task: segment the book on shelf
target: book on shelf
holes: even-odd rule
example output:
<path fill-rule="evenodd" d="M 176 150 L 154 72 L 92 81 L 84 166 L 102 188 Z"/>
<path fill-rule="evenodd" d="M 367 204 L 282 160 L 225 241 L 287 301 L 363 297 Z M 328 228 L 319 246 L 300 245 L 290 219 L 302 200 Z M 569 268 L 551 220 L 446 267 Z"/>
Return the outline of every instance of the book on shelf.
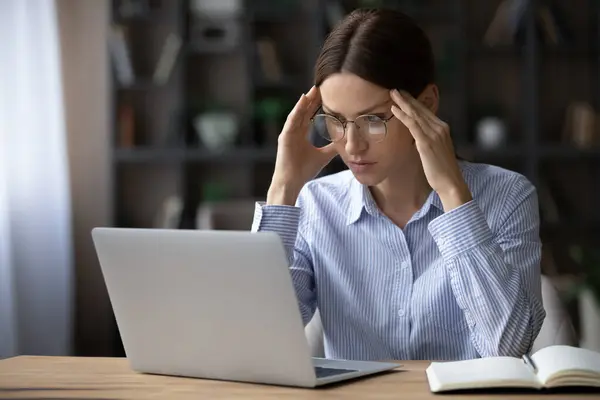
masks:
<path fill-rule="evenodd" d="M 569 104 L 567 108 L 563 128 L 563 140 L 573 144 L 579 148 L 588 148 L 598 144 L 598 129 L 600 125 L 597 121 L 598 119 L 596 112 L 590 103 L 582 101 L 576 101 Z"/>
<path fill-rule="evenodd" d="M 174 33 L 170 33 L 166 39 L 164 45 L 153 74 L 153 81 L 159 85 L 167 83 L 175 66 L 179 52 L 182 46 L 182 41 L 180 37 Z"/>
<path fill-rule="evenodd" d="M 523 44 L 526 33 L 528 0 L 502 0 L 498 6 L 486 31 L 483 40 L 484 44 L 489 46 Z M 569 25 L 564 17 L 564 13 L 554 2 L 547 4 L 542 4 L 535 6 L 534 15 L 535 31 L 540 40 L 549 45 L 560 45 L 572 43 L 572 34 Z"/>
<path fill-rule="evenodd" d="M 490 357 L 477 359 L 443 362 L 432 362 L 426 370 L 426 374 L 431 391 L 435 393 L 465 390 L 505 388 L 516 389 L 548 389 L 570 387 L 588 388 L 593 387 L 600 387 L 600 353 L 582 348 L 563 345 L 557 345 L 542 348 L 529 357 Z"/>
<path fill-rule="evenodd" d="M 183 201 L 181 197 L 177 195 L 173 195 L 166 198 L 160 208 L 154 219 L 154 227 L 158 229 L 176 229 L 179 227 L 183 209 Z"/>
<path fill-rule="evenodd" d="M 267 38 L 261 38 L 256 41 L 257 54 L 260 62 L 260 68 L 262 75 L 266 82 L 280 82 L 283 76 L 281 63 L 280 62 L 277 49 L 274 40 Z"/>
<path fill-rule="evenodd" d="M 121 148 L 132 148 L 136 145 L 135 134 L 136 127 L 135 124 L 135 112 L 133 108 L 130 104 L 121 104 L 118 108 L 118 143 Z"/>
<path fill-rule="evenodd" d="M 112 63 L 118 80 L 122 85 L 130 85 L 134 83 L 135 79 L 135 74 L 133 66 L 131 52 L 128 45 L 126 29 L 125 27 L 118 25 L 112 26 L 109 38 L 109 45 Z"/>

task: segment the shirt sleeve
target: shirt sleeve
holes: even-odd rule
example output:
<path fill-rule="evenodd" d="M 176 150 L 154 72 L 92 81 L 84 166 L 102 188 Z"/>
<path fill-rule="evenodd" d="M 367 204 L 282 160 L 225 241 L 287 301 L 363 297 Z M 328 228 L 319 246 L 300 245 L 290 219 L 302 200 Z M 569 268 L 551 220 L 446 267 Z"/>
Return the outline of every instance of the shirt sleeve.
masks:
<path fill-rule="evenodd" d="M 506 197 L 499 200 L 505 204 L 501 212 L 498 228 L 492 230 L 477 202 L 473 200 L 438 217 L 430 223 L 429 229 L 442 255 L 457 302 L 463 311 L 470 329 L 472 342 L 482 357 L 495 356 L 520 356 L 529 351 L 541 328 L 545 315 L 541 295 L 541 241 L 539 237 L 539 216 L 537 195 L 535 189 L 527 179 L 519 175 L 511 184 Z"/>
<path fill-rule="evenodd" d="M 314 314 L 316 306 L 316 299 L 313 267 L 308 244 L 300 232 L 301 220 L 301 208 L 297 206 L 267 205 L 262 202 L 256 202 L 255 211 L 251 230 L 255 232 L 268 231 L 277 233 L 280 237 L 284 246 L 292 279 L 298 300 L 301 314 L 305 326 L 309 322 Z"/>

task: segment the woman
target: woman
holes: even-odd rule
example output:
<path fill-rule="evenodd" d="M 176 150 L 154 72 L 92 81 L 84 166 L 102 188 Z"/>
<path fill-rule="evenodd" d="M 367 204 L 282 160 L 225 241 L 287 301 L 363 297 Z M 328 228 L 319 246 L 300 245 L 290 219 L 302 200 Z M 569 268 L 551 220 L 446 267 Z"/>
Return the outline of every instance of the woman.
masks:
<path fill-rule="evenodd" d="M 280 135 L 276 163 L 266 202 L 257 204 L 252 231 L 277 231 L 285 245 L 304 323 L 308 323 L 318 306 L 323 323 L 326 358 L 373 360 L 394 359 L 465 359 L 501 355 L 520 356 L 531 348 L 545 316 L 541 300 L 539 220 L 535 188 L 522 175 L 496 167 L 456 160 L 448 125 L 436 117 L 440 96 L 434 81 L 434 61 L 429 41 L 422 30 L 405 14 L 388 10 L 358 10 L 350 14 L 328 37 L 316 62 L 315 86 L 295 104 Z M 312 179 L 338 154 L 350 170 L 320 178 Z M 317 149 L 306 139 L 311 123 L 332 143 Z"/>

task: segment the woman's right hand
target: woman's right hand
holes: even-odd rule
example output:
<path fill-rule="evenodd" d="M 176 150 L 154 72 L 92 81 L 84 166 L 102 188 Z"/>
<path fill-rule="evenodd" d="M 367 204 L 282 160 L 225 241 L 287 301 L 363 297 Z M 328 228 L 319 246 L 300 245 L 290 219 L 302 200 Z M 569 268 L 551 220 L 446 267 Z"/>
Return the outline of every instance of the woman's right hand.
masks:
<path fill-rule="evenodd" d="M 319 107 L 321 100 L 318 88 L 313 86 L 307 95 L 302 95 L 288 116 L 278 140 L 278 146 L 273 178 L 267 196 L 267 204 L 278 205 L 294 205 L 301 189 L 306 183 L 317 175 L 334 157 L 337 153 L 333 143 L 320 148 L 314 146 L 308 139 L 308 133 L 310 125 L 310 119 Z"/>

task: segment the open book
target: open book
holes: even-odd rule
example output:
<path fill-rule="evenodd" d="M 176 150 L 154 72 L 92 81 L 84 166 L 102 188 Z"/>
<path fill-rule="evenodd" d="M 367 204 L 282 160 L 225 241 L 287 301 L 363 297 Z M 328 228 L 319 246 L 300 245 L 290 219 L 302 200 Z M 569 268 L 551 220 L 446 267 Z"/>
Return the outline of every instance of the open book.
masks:
<path fill-rule="evenodd" d="M 531 356 L 529 362 L 524 358 L 502 357 L 491 357 L 478 359 L 444 362 L 432 362 L 425 372 L 432 392 L 443 392 L 447 391 L 494 388 L 529 388 L 534 389 L 568 387 L 600 387 L 600 353 L 585 349 L 561 345 L 542 348 Z"/>

